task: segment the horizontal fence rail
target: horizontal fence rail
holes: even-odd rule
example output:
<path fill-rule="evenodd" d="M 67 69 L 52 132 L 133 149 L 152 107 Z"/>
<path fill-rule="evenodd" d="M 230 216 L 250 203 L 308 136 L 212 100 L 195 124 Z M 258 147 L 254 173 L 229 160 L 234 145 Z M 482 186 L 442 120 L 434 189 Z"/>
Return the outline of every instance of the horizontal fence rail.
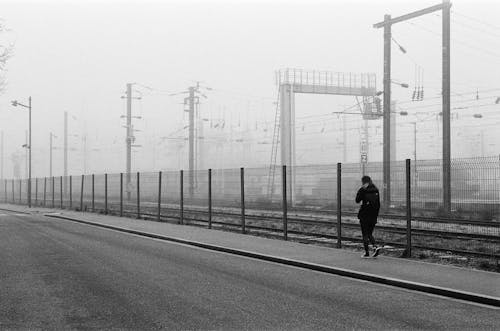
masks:
<path fill-rule="evenodd" d="M 357 214 L 358 205 L 353 201 L 363 174 L 370 175 L 382 194 L 382 163 L 340 164 L 284 167 L 271 173 L 268 168 L 211 169 L 192 171 L 175 171 L 97 174 L 62 177 L 32 178 L 30 199 L 28 199 L 28 179 L 3 179 L 0 186 L 0 200 L 6 203 L 25 204 L 30 200 L 33 206 L 62 208 L 194 225 L 299 241 L 323 243 L 339 247 L 362 243 Z M 405 256 L 410 256 L 415 249 L 482 257 L 498 261 L 500 257 L 500 160 L 496 158 L 452 160 L 452 213 L 445 213 L 441 199 L 441 161 L 395 162 L 391 165 L 391 205 L 381 211 L 376 229 L 377 239 L 388 247 L 401 250 Z"/>

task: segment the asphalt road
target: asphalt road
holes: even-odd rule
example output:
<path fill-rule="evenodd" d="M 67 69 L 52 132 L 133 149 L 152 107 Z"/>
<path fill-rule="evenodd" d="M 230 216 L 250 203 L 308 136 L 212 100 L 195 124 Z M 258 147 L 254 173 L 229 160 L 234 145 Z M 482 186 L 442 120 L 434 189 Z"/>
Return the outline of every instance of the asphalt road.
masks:
<path fill-rule="evenodd" d="M 62 220 L 3 213 L 0 218 L 0 329 L 160 329 L 254 329 L 258 330 L 279 329 L 286 330 L 343 329 L 500 329 L 500 310 L 453 300 L 361 281 L 294 268 L 140 237 Z"/>

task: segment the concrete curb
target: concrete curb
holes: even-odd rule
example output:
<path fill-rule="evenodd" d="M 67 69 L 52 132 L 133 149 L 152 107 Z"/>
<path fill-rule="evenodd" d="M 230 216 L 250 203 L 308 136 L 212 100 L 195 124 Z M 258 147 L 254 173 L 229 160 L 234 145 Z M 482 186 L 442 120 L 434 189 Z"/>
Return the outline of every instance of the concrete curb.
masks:
<path fill-rule="evenodd" d="M 431 285 L 392 278 L 340 268 L 322 265 L 301 261 L 247 251 L 193 241 L 179 238 L 171 237 L 113 226 L 69 217 L 60 215 L 44 214 L 44 216 L 54 218 L 66 220 L 99 227 L 136 235 L 157 239 L 178 243 L 211 250 L 233 254 L 286 265 L 347 277 L 411 290 L 473 302 L 498 307 L 500 307 L 500 298 L 463 291 L 456 290 L 449 288 L 433 286 Z"/>
<path fill-rule="evenodd" d="M 22 214 L 31 215 L 31 213 L 29 212 L 20 211 L 3 208 L 0 208 L 1 211 L 5 211 L 15 213 Z"/>

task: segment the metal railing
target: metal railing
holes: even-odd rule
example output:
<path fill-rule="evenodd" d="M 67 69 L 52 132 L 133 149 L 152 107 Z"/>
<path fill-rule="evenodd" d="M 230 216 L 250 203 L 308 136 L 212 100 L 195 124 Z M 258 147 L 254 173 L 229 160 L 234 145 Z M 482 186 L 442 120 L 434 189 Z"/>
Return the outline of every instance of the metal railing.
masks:
<path fill-rule="evenodd" d="M 308 70 L 292 68 L 285 68 L 287 69 L 282 69 L 276 72 L 276 85 L 287 84 L 321 86 L 330 86 L 348 88 L 357 88 L 376 89 L 376 75 L 373 73 L 353 73 L 337 72 L 314 70 Z"/>

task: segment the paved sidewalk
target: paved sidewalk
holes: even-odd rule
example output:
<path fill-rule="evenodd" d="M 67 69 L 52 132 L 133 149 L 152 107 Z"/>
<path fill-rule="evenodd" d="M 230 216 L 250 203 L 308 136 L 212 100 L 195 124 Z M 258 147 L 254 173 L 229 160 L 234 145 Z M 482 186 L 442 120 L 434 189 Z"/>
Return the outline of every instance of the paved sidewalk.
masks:
<path fill-rule="evenodd" d="M 117 227 L 198 242 L 262 254 L 338 268 L 390 278 L 419 283 L 487 296 L 500 298 L 500 274 L 496 273 L 416 261 L 399 258 L 381 256 L 376 259 L 361 259 L 359 252 L 304 244 L 216 230 L 212 230 L 191 226 L 151 221 L 81 212 L 36 207 L 29 210 L 25 206 L 0 204 L 0 208 L 8 209 L 14 211 L 36 213 L 55 213 L 65 217 Z M 50 221 L 60 221 L 55 218 Z"/>

